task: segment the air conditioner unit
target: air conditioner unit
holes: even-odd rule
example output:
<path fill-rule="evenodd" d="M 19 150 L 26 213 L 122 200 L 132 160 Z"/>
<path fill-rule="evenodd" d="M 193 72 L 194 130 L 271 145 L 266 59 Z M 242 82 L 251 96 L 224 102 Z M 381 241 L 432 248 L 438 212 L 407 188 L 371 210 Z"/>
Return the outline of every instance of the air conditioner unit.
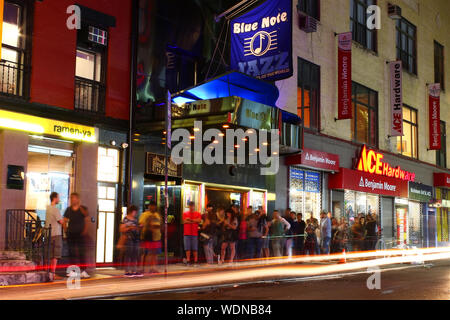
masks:
<path fill-rule="evenodd" d="M 392 19 L 396 20 L 400 20 L 402 17 L 402 9 L 398 5 L 394 5 L 390 3 L 388 3 L 388 16 Z"/>
<path fill-rule="evenodd" d="M 305 32 L 308 33 L 316 32 L 317 30 L 318 21 L 314 18 L 310 16 L 306 15 L 302 13 L 299 13 L 299 28 Z"/>

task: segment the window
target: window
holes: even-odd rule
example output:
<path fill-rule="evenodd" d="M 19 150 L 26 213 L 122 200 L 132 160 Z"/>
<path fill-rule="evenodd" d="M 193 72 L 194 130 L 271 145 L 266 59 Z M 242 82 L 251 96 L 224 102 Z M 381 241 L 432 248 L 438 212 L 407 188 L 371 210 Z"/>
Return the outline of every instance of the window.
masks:
<path fill-rule="evenodd" d="M 444 71 L 444 48 L 442 45 L 435 41 L 434 44 L 434 67 L 435 79 L 435 83 L 440 83 L 441 89 L 445 91 L 444 84 L 445 80 Z"/>
<path fill-rule="evenodd" d="M 417 74 L 416 39 L 416 27 L 407 21 L 407 20 L 403 18 L 396 21 L 396 41 L 397 59 L 402 61 L 403 67 L 405 69 L 410 73 Z"/>
<path fill-rule="evenodd" d="M 436 164 L 441 167 L 446 168 L 447 168 L 447 162 L 446 143 L 446 123 L 442 121 L 441 122 L 440 124 L 441 128 L 441 149 L 436 151 Z"/>
<path fill-rule="evenodd" d="M 377 36 L 376 29 L 372 30 L 368 29 L 367 26 L 368 15 L 367 14 L 367 7 L 372 5 L 376 5 L 376 0 L 350 0 L 350 30 L 352 33 L 352 39 L 360 44 L 366 48 L 373 51 L 377 51 L 376 44 L 377 40 Z"/>
<path fill-rule="evenodd" d="M 76 59 L 75 82 L 75 109 L 85 111 L 100 113 L 104 113 L 105 103 L 105 78 L 107 43 L 107 37 L 108 33 L 104 30 L 94 26 L 82 23 L 82 27 L 78 32 Z"/>
<path fill-rule="evenodd" d="M 403 106 L 403 130 L 404 136 L 397 137 L 397 151 L 401 154 L 410 157 L 414 158 L 418 158 L 418 127 L 417 110 L 414 109 L 408 106 Z"/>
<path fill-rule="evenodd" d="M 353 118 L 351 124 L 352 136 L 352 140 L 357 143 L 366 144 L 370 146 L 377 147 L 378 141 L 378 93 L 368 88 L 357 83 L 353 82 L 352 85 L 352 106 Z"/>
<path fill-rule="evenodd" d="M 320 67 L 305 60 L 298 57 L 298 77 L 297 100 L 297 114 L 302 119 L 303 127 L 315 130 L 319 130 L 319 120 L 320 112 L 319 114 L 320 104 Z"/>
<path fill-rule="evenodd" d="M 297 5 L 298 10 L 316 19 L 316 20 L 320 20 L 320 0 L 298 0 L 298 7 Z"/>
<path fill-rule="evenodd" d="M 23 22 L 24 11 L 22 7 L 11 2 L 4 2 L 4 14 L 2 40 L 0 70 L 0 92 L 7 95 L 20 96 L 24 95 L 24 81 L 25 43 L 25 37 L 21 36 L 25 33 Z"/>

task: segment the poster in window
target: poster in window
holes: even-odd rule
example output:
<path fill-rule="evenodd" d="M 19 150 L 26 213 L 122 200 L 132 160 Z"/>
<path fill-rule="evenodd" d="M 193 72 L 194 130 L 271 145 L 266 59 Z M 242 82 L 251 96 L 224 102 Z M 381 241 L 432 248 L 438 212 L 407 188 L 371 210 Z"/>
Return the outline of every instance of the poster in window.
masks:
<path fill-rule="evenodd" d="M 24 166 L 8 165 L 7 170 L 7 189 L 22 190 L 24 189 L 24 185 L 25 175 Z"/>

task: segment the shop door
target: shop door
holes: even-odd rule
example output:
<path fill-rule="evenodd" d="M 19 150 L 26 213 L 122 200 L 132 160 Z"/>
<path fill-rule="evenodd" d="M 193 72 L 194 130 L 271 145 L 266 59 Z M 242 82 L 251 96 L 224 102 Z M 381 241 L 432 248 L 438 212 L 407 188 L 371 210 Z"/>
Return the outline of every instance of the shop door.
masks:
<path fill-rule="evenodd" d="M 30 145 L 28 151 L 27 183 L 26 186 L 26 209 L 36 210 L 36 214 L 39 219 L 45 221 L 46 207 L 49 203 L 49 197 L 52 192 L 57 192 L 60 198 L 59 209 L 63 214 L 68 205 L 69 195 L 71 191 L 71 187 L 73 168 L 73 150 L 58 149 L 49 147 Z"/>
<path fill-rule="evenodd" d="M 120 151 L 114 148 L 99 147 L 98 152 L 98 202 L 98 220 L 96 256 L 96 263 L 112 263 L 114 258 L 115 237 L 116 223 L 116 208 L 118 208 L 117 197 L 118 192 Z"/>
<path fill-rule="evenodd" d="M 113 262 L 114 249 L 115 219 L 115 212 L 117 193 L 117 189 L 115 184 L 99 183 L 98 188 L 98 221 L 97 240 L 96 263 L 109 263 Z"/>

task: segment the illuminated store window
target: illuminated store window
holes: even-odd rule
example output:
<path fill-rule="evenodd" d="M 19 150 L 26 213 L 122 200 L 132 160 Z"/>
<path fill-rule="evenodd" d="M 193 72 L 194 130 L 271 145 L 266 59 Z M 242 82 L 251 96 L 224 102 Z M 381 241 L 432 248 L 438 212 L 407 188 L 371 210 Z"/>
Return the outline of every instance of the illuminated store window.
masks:
<path fill-rule="evenodd" d="M 290 168 L 289 201 L 289 205 L 292 210 L 296 212 L 303 213 L 305 220 L 310 218 L 311 212 L 316 219 L 319 219 L 319 215 L 321 208 L 321 174 L 318 172 L 304 170 L 298 167 L 293 166 Z"/>
<path fill-rule="evenodd" d="M 378 94 L 377 92 L 354 82 L 352 84 L 352 107 L 353 117 L 351 124 L 352 140 L 357 143 L 366 144 L 377 148 L 378 140 Z"/>
<path fill-rule="evenodd" d="M 98 181 L 104 182 L 108 182 L 119 183 L 119 150 L 111 148 L 107 148 L 99 147 L 98 154 Z"/>
<path fill-rule="evenodd" d="M 417 110 L 407 106 L 403 106 L 403 130 L 404 136 L 397 137 L 397 152 L 405 156 L 413 158 L 418 158 L 418 127 Z"/>

